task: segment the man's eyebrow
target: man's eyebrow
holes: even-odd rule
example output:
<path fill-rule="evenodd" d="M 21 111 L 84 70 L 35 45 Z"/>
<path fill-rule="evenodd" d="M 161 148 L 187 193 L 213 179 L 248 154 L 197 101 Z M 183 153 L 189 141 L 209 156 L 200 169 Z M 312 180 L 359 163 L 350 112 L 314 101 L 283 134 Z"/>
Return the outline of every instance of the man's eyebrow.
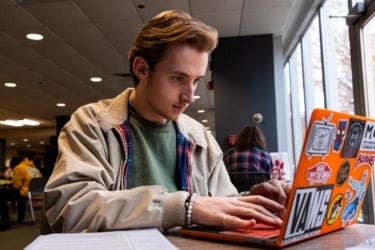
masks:
<path fill-rule="evenodd" d="M 180 71 L 173 71 L 170 73 L 176 74 L 187 77 L 190 77 L 190 75 L 184 72 Z M 196 77 L 196 79 L 201 79 L 205 77 L 205 75 L 201 75 L 201 76 Z"/>
<path fill-rule="evenodd" d="M 172 74 L 175 74 L 188 77 L 190 76 L 186 73 L 182 71 L 178 71 L 174 70 L 176 71 L 171 71 Z"/>

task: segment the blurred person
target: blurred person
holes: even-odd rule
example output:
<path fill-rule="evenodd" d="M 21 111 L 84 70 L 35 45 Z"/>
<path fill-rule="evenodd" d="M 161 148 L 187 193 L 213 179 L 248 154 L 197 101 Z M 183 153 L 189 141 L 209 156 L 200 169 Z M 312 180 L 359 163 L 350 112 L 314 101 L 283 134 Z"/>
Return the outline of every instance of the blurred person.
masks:
<path fill-rule="evenodd" d="M 42 228 L 49 227 L 50 232 L 91 232 L 156 227 L 163 231 L 178 226 L 189 226 L 193 224 L 234 228 L 253 226 L 257 221 L 280 227 L 282 220 L 277 214 L 283 214 L 288 190 L 284 183 L 273 180 L 253 188 L 251 196 L 240 196 L 230 180 L 222 158 L 222 151 L 213 136 L 207 132 L 203 125 L 183 113 L 190 104 L 194 102 L 194 92 L 206 73 L 209 54 L 217 45 L 217 30 L 181 11 L 164 11 L 147 22 L 138 35 L 129 53 L 129 65 L 135 88 L 129 88 L 114 98 L 100 101 L 82 106 L 72 114 L 70 120 L 61 131 L 58 140 L 59 152 L 54 169 L 45 188 L 45 224 Z"/>
<path fill-rule="evenodd" d="M 14 167 L 13 172 L 13 187 L 15 190 L 15 195 L 17 203 L 17 223 L 24 223 L 25 216 L 26 202 L 28 192 L 31 179 L 39 177 L 42 177 L 42 175 L 31 159 L 30 161 L 27 157 L 22 160 Z"/>
<path fill-rule="evenodd" d="M 57 138 L 59 138 L 55 135 L 49 137 L 49 145 L 46 146 L 45 149 L 44 159 L 42 172 L 43 176 L 50 176 L 54 168 L 54 167 L 58 153 L 58 147 Z"/>
<path fill-rule="evenodd" d="M 0 223 L 0 231 L 6 230 L 9 229 L 11 223 L 10 222 L 9 212 L 8 209 L 8 202 L 10 198 L 11 193 L 8 188 L 2 187 L 0 189 L 0 214 L 1 218 Z"/>
<path fill-rule="evenodd" d="M 227 151 L 224 156 L 224 160 L 229 173 L 240 172 L 267 173 L 271 178 L 272 170 L 272 165 L 273 165 L 271 156 L 267 149 L 266 139 L 261 129 L 256 125 L 251 125 L 243 128 L 240 132 L 234 144 L 234 146 Z"/>
<path fill-rule="evenodd" d="M 13 201 L 13 191 L 11 187 L 12 183 L 13 175 L 13 170 L 11 166 L 6 166 L 5 171 L 1 174 L 0 178 L 4 181 L 6 181 L 6 184 L 2 184 L 0 188 L 0 214 L 1 218 L 0 223 L 0 231 L 9 229 L 10 225 L 11 225 L 10 220 L 11 222 L 8 209 L 8 203 L 9 201 Z"/>
<path fill-rule="evenodd" d="M 12 180 L 13 178 L 13 170 L 10 166 L 6 166 L 4 171 L 0 176 L 1 179 Z"/>
<path fill-rule="evenodd" d="M 14 206 L 15 202 L 15 191 L 12 187 L 12 182 L 9 183 L 9 184 L 1 186 L 0 191 L 0 214 L 1 218 L 0 223 L 0 231 L 9 229 L 11 222 L 8 209 L 8 202 L 11 201 Z M 10 161 L 9 165 L 6 169 L 6 170 L 2 176 L 4 179 L 8 180 L 12 180 L 13 178 L 13 168 L 19 164 L 22 160 L 19 156 L 14 156 Z"/>

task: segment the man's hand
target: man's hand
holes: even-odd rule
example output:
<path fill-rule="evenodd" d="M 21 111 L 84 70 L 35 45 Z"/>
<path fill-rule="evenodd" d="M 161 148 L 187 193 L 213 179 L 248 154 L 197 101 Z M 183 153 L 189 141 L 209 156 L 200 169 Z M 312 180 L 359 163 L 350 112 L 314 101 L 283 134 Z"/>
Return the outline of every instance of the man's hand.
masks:
<path fill-rule="evenodd" d="M 196 197 L 193 208 L 192 215 L 192 222 L 195 224 L 209 226 L 222 226 L 228 228 L 241 228 L 254 226 L 257 223 L 262 223 L 273 226 L 280 227 L 283 221 L 273 213 L 280 213 L 285 210 L 284 206 L 274 201 L 262 196 L 254 195 L 253 196 L 233 197 Z"/>
<path fill-rule="evenodd" d="M 253 186 L 250 191 L 250 195 L 261 195 L 277 202 L 284 206 L 286 205 L 287 199 L 292 187 L 291 184 L 288 184 L 282 181 L 276 180 L 277 179 L 272 179 L 270 180 Z"/>

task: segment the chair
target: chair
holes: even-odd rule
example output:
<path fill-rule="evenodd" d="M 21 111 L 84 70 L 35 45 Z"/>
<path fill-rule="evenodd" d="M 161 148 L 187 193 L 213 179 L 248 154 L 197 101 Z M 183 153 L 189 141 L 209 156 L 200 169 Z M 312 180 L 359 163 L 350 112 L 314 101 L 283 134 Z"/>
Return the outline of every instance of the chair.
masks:
<path fill-rule="evenodd" d="M 253 185 L 254 185 L 270 180 L 270 175 L 267 173 L 247 172 L 231 172 L 229 174 L 231 181 L 238 191 L 239 192 L 249 191 Z"/>
<path fill-rule="evenodd" d="M 28 199 L 31 215 L 31 224 L 34 224 L 35 222 L 35 215 L 33 203 L 33 199 L 37 197 L 41 198 L 43 201 L 44 189 L 44 188 L 48 180 L 48 177 L 44 176 L 45 177 L 39 177 L 31 179 L 28 194 Z"/>

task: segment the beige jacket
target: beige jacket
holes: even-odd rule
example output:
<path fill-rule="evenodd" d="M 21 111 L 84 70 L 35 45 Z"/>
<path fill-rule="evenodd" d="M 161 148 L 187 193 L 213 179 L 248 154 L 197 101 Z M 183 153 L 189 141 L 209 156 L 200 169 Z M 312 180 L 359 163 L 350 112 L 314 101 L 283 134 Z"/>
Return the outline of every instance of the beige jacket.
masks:
<path fill-rule="evenodd" d="M 48 225 L 53 232 L 88 232 L 155 227 L 164 230 L 185 224 L 185 203 L 188 193 L 184 191 L 169 193 L 161 186 L 141 186 L 136 188 L 125 190 L 124 185 L 124 173 L 127 154 L 122 140 L 113 126 L 121 124 L 127 119 L 128 109 L 128 98 L 133 89 L 129 88 L 113 99 L 104 100 L 83 106 L 73 113 L 70 120 L 62 130 L 59 137 L 59 153 L 54 170 L 45 188 L 45 201 L 44 208 Z M 231 182 L 222 159 L 222 152 L 215 139 L 204 128 L 200 123 L 183 114 L 176 123 L 178 128 L 194 145 L 191 167 L 191 172 L 189 178 L 192 191 L 202 196 L 230 196 L 237 195 L 237 191 Z"/>

